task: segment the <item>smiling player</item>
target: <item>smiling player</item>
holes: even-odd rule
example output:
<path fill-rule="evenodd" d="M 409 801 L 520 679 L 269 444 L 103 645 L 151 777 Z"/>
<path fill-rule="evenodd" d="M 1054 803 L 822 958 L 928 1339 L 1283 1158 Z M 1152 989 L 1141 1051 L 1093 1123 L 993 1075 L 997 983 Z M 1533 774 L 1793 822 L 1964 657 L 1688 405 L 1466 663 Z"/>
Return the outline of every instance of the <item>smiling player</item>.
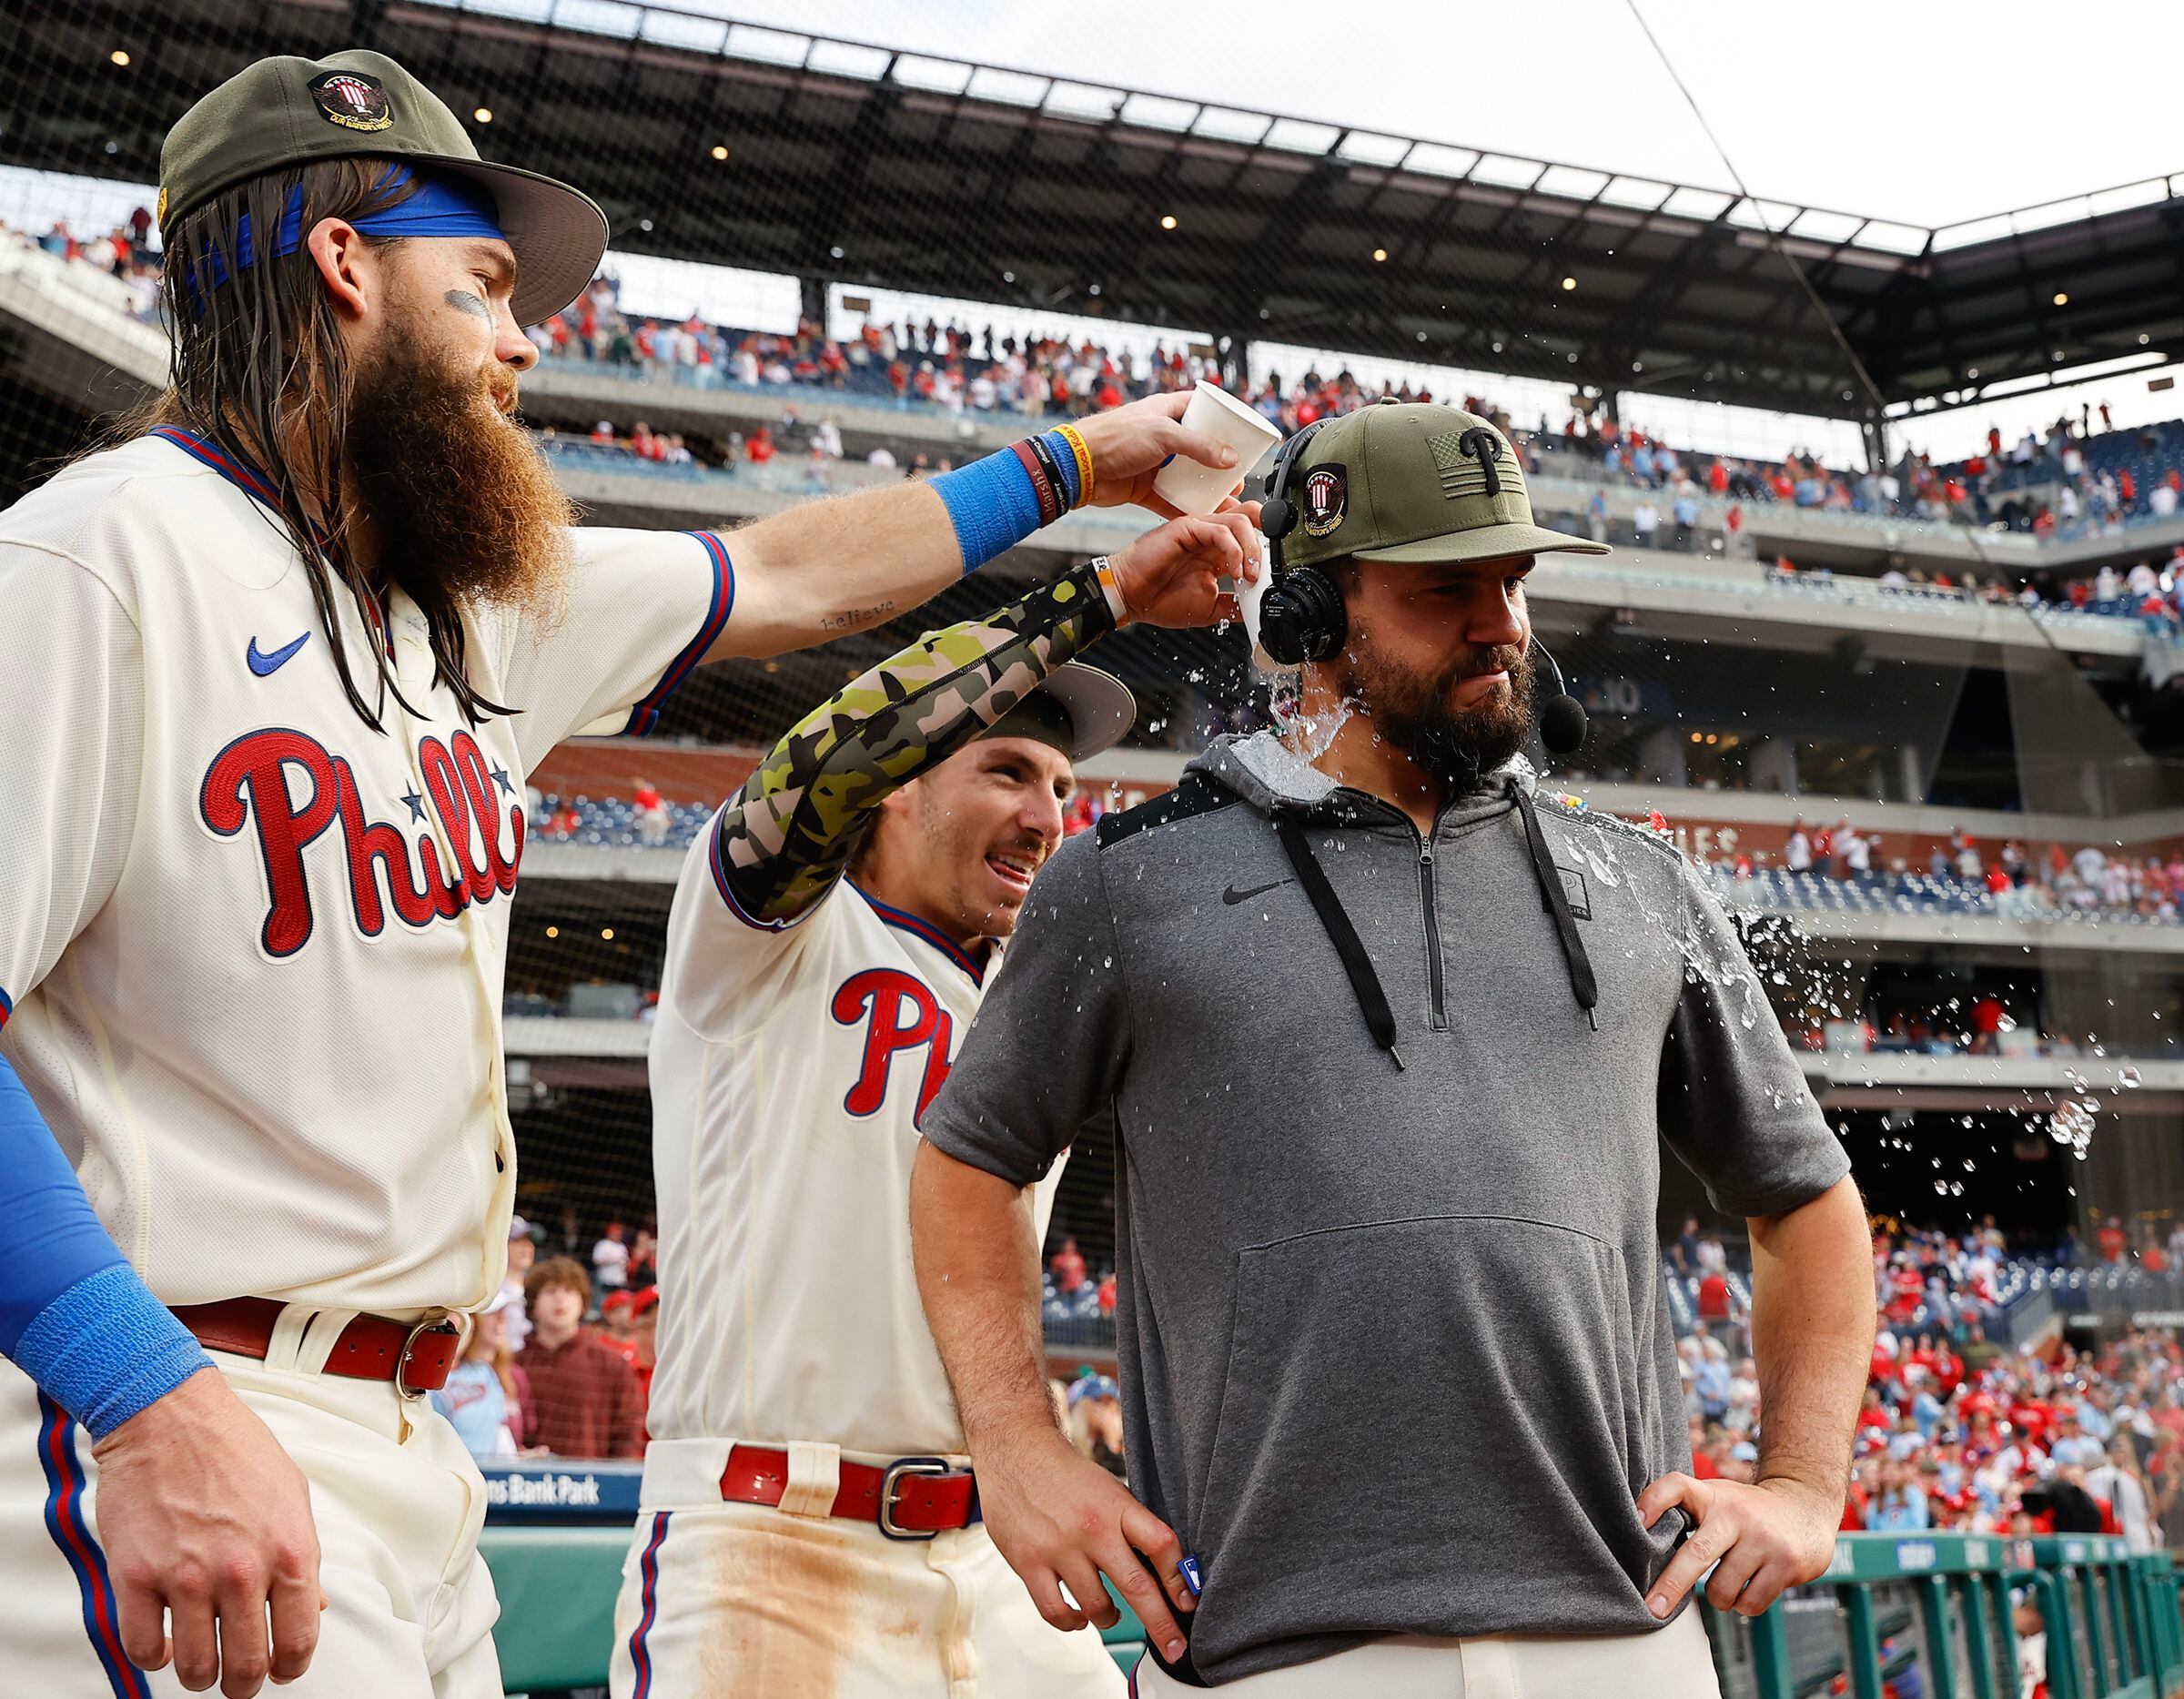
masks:
<path fill-rule="evenodd" d="M 977 1011 L 995 954 L 1033 893 L 1033 875 L 1060 842 L 1074 764 L 1118 740 L 1135 711 L 1120 682 L 1069 659 L 1134 609 L 1149 623 L 1203 624 L 1217 612 L 1213 578 L 1257 557 L 1250 507 L 1178 521 L 985 617 L 924 638 L 815 709 L 775 746 L 689 853 L 673 904 L 651 1063 L 663 1296 L 641 1517 L 618 1610 L 614 1694 L 756 1699 L 825 1692 L 832 1699 L 1000 1699 L 1121 1694 L 1122 1679 L 1097 1643 L 1046 1624 L 980 1525 L 961 1426 L 913 1283 L 905 1198 L 920 1117 Z M 1058 1168 L 1035 1203 L 1042 1231 Z"/>
<path fill-rule="evenodd" d="M 160 175 L 173 381 L 143 434 L 74 464 L 0 517 L 0 678 L 36 682 L 0 741 L 0 790 L 15 806 L 0 850 L 0 1203 L 14 1239 L 0 1278 L 0 1634 L 10 1690 L 75 1699 L 302 1679 L 298 1694 L 498 1699 L 492 1585 L 476 1550 L 483 1485 L 450 1425 L 420 1401 L 454 1360 L 458 1313 L 480 1308 L 500 1286 L 516 1167 L 501 1067 L 500 999 L 509 908 L 524 841 L 523 775 L 578 729 L 650 730 L 670 692 L 706 659 L 778 653 L 883 622 L 1080 503 L 1144 502 L 1165 455 L 1232 464 L 1228 451 L 1176 423 L 1184 398 L 1117 410 L 946 475 L 798 509 L 723 537 L 570 527 L 571 509 L 511 411 L 535 352 L 522 333 L 584 288 L 604 251 L 605 218 L 574 188 L 480 157 L 449 108 L 382 55 L 260 60 L 190 108 L 167 139 Z"/>

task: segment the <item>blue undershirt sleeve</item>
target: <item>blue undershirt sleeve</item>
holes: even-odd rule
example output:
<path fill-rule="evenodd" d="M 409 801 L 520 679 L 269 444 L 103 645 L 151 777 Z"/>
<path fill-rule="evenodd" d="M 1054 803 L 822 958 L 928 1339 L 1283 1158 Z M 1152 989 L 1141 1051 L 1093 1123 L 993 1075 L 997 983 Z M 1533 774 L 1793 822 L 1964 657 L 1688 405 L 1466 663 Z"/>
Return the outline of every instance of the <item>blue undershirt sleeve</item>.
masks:
<path fill-rule="evenodd" d="M 0 1264 L 0 1350 L 97 1439 L 210 1363 L 202 1348 L 130 1268 L 91 1207 L 79 1181 L 12 1065 L 0 1057 L 0 1219 L 10 1222 L 13 1248 Z"/>

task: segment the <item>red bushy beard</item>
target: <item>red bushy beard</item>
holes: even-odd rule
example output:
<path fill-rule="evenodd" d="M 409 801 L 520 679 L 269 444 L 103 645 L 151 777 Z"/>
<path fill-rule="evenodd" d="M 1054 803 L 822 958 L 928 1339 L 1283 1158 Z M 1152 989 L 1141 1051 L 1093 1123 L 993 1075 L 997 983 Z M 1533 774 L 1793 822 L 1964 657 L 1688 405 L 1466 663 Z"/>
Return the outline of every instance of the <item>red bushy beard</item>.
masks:
<path fill-rule="evenodd" d="M 341 444 L 359 498 L 377 531 L 377 565 L 384 582 L 403 590 L 427 613 L 483 605 L 512 607 L 546 619 L 558 608 L 568 569 L 573 510 L 530 434 L 514 422 L 515 379 L 497 363 L 481 375 L 435 358 L 424 335 L 399 323 L 359 365 Z"/>

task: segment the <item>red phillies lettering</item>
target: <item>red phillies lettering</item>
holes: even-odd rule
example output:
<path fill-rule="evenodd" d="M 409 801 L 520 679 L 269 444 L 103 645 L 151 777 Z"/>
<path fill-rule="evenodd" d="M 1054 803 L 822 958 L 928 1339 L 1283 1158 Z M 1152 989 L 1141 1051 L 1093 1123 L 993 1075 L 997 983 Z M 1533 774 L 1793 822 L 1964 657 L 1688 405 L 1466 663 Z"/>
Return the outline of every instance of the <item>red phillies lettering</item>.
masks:
<path fill-rule="evenodd" d="M 298 732 L 277 729 L 256 732 L 235 741 L 214 758 L 200 788 L 200 812 L 208 827 L 224 837 L 238 834 L 248 819 L 256 823 L 269 905 L 260 934 L 265 951 L 277 958 L 293 955 L 310 936 L 314 921 L 301 853 L 336 817 L 339 786 L 330 756 L 316 740 Z M 295 804 L 285 769 L 291 764 L 301 767 L 311 781 L 310 800 L 300 809 Z"/>
<path fill-rule="evenodd" d="M 456 865 L 442 869 L 440 844 L 426 831 L 414 842 L 398 826 L 369 817 L 351 764 L 301 732 L 269 728 L 240 737 L 216 756 L 200 788 L 200 811 L 207 825 L 221 836 L 236 836 L 247 823 L 255 823 L 269 905 L 261 936 L 268 956 L 288 957 L 308 942 L 315 925 L 303 851 L 339 819 L 352 909 L 359 934 L 375 937 L 384 930 L 388 905 L 406 925 L 419 928 L 514 890 L 526 825 L 520 797 L 509 806 L 509 845 L 504 852 L 493 791 L 514 788 L 468 732 L 457 732 L 449 744 L 429 736 L 419 744 L 419 767 L 432 805 L 453 848 Z M 311 780 L 308 802 L 296 804 L 288 769 L 298 767 Z"/>
<path fill-rule="evenodd" d="M 396 826 L 367 819 L 349 764 L 337 757 L 339 810 L 346 848 L 352 901 L 359 929 L 368 936 L 378 936 L 385 924 L 380 895 L 379 869 L 383 865 L 389 895 L 399 917 L 412 928 L 459 914 L 462 905 L 460 887 L 451 890 L 441 874 L 436 841 L 428 835 L 417 844 L 415 860 L 420 876 L 413 880 L 411 844 Z"/>
<path fill-rule="evenodd" d="M 949 1073 L 952 1019 L 924 982 L 898 969 L 875 968 L 854 974 L 838 988 L 830 1004 L 833 1018 L 846 1026 L 868 1020 L 860 1074 L 844 1101 L 850 1114 L 864 1117 L 877 1111 L 885 1098 L 894 1057 L 900 1051 L 929 1046 L 914 1116 L 916 1124 Z"/>

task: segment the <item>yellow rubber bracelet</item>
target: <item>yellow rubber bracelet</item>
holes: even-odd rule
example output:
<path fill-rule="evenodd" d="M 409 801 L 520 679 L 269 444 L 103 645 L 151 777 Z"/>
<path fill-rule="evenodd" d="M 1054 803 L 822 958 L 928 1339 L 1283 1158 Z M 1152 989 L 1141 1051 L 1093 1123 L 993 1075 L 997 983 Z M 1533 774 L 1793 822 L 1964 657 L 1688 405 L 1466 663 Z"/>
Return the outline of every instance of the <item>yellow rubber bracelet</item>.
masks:
<path fill-rule="evenodd" d="M 1056 428 L 1070 446 L 1076 458 L 1079 474 L 1078 507 L 1089 503 L 1094 486 L 1094 470 L 1092 458 L 1087 445 L 1074 425 L 1065 422 Z"/>

